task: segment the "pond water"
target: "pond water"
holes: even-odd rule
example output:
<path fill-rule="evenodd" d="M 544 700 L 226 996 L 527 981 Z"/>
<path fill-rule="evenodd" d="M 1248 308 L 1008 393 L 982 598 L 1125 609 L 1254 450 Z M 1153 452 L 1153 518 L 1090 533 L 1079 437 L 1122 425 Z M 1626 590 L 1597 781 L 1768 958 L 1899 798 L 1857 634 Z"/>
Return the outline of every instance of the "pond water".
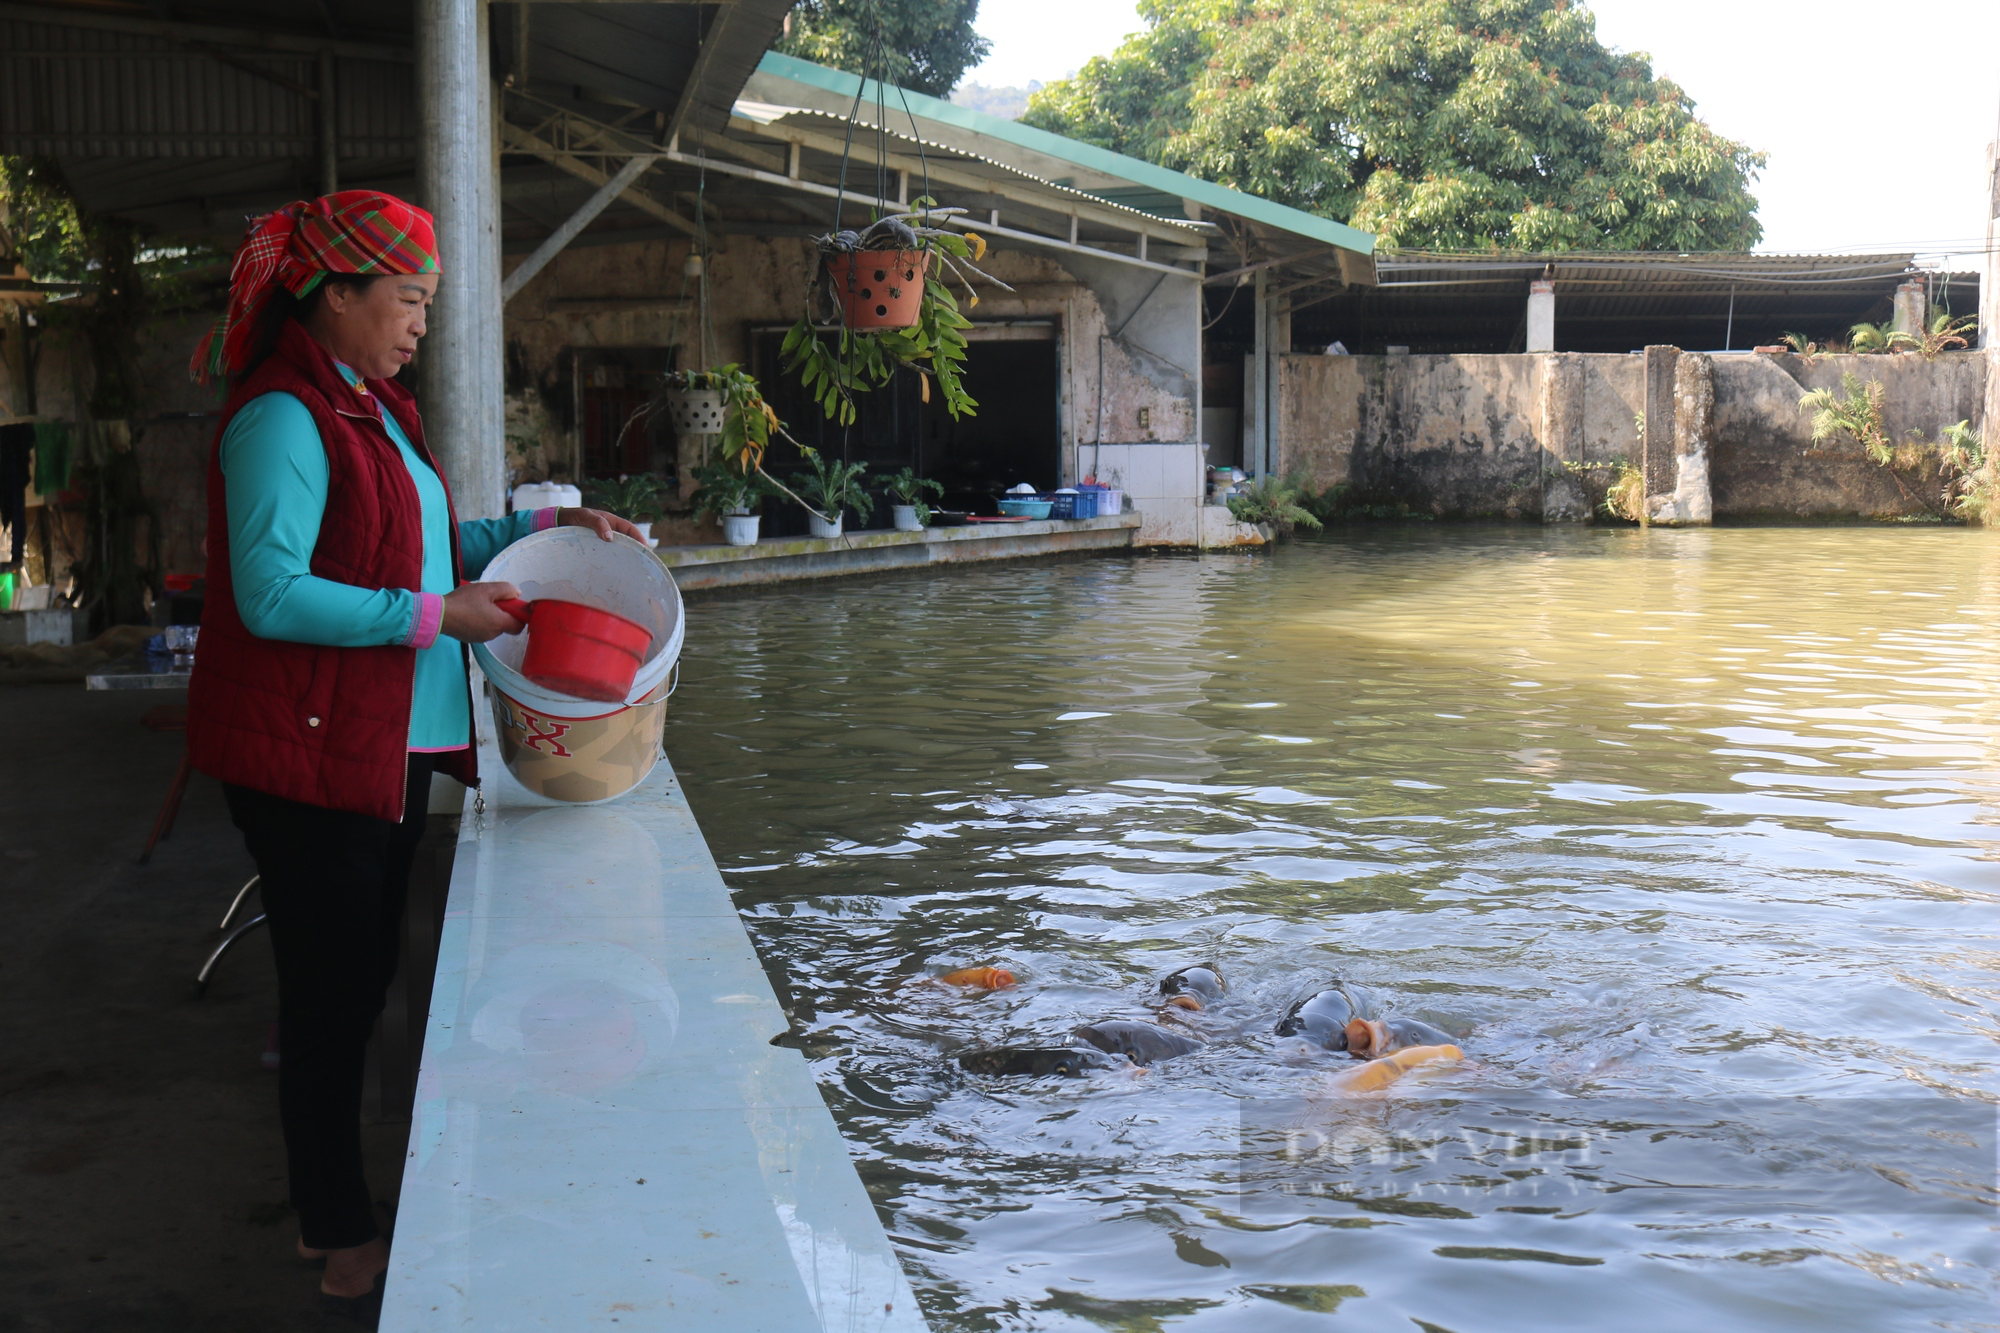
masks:
<path fill-rule="evenodd" d="M 1992 1329 L 2000 949 L 1996 947 L 1995 740 L 2000 728 L 2000 539 L 1979 531 L 1914 529 L 1542 530 L 1424 527 L 1303 540 L 1266 555 L 1167 555 L 978 567 L 696 599 L 667 748 L 935 1329 L 1004 1329 Z M 1223 1003 L 1185 1020 L 1209 1045 L 1153 1068 L 1034 1079 L 971 1076 L 951 1056 L 984 1043 L 1062 1043 L 1072 1025 L 1104 1017 L 1155 1019 L 1158 976 L 1212 959 L 1232 985 Z M 1351 1062 L 1271 1031 L 1287 1004 L 1337 976 L 1456 1036 L 1466 1056 L 1365 1096 L 1334 1095 L 1328 1078 Z M 1015 971 L 1013 990 L 961 994 L 920 978 L 981 963 Z"/>

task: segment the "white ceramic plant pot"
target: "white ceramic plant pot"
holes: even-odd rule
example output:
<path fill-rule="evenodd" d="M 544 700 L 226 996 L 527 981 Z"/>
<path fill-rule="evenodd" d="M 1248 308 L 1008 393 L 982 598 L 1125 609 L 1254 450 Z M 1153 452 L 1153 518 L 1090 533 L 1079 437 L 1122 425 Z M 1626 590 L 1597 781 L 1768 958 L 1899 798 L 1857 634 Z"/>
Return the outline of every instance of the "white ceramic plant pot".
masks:
<path fill-rule="evenodd" d="M 635 522 L 634 525 L 640 533 L 640 540 L 649 547 L 655 545 L 651 534 L 652 522 Z"/>
<path fill-rule="evenodd" d="M 722 522 L 726 543 L 735 546 L 755 546 L 759 539 L 760 514 L 728 514 L 723 516 Z"/>
<path fill-rule="evenodd" d="M 713 389 L 668 392 L 667 399 L 673 424 L 678 435 L 691 435 L 717 434 L 722 431 L 725 406 L 723 391 Z"/>
<path fill-rule="evenodd" d="M 836 517 L 830 522 L 815 516 L 809 517 L 810 532 L 813 537 L 826 539 L 839 538 L 842 534 L 844 514 Z"/>
<path fill-rule="evenodd" d="M 918 518 L 915 504 L 898 504 L 892 506 L 895 531 L 914 532 L 922 531 L 925 526 Z"/>

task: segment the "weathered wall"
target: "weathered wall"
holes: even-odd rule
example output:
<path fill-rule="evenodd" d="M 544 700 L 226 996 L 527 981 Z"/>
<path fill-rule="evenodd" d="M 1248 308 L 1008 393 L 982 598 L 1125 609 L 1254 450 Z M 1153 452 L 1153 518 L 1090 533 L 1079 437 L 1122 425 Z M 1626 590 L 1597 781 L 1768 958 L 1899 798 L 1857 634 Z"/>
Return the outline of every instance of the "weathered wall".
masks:
<path fill-rule="evenodd" d="M 1859 444 L 1847 439 L 1815 445 L 1810 441 L 1810 415 L 1797 409 L 1801 394 L 1823 388 L 1841 392 L 1843 373 L 1884 384 L 1884 423 L 1892 437 L 1902 441 L 1915 433 L 1934 442 L 1943 427 L 1966 419 L 1981 424 L 1986 381 L 1985 357 L 1979 352 L 1953 352 L 1927 362 L 1917 355 L 1819 357 L 1810 368 L 1797 355 L 1714 358 L 1716 408 L 1710 480 L 1717 516 L 1807 518 L 1850 515 L 1891 516 L 1924 512 L 1897 485 L 1894 475 L 1870 461 Z"/>
<path fill-rule="evenodd" d="M 1051 320 L 1062 347 L 1061 411 L 1066 483 L 1094 470 L 1111 485 L 1125 482 L 1126 456 L 1111 446 L 1196 440 L 1199 382 L 1186 368 L 1200 364 L 1195 284 L 1116 264 L 1076 260 L 1074 266 L 1024 251 L 996 250 L 981 266 L 1015 290 L 980 287 L 975 321 Z M 577 349 L 694 346 L 696 311 L 682 298 L 686 240 L 566 250 L 528 284 L 506 309 L 510 483 L 568 474 L 574 449 L 565 353 Z M 716 360 L 748 363 L 752 330 L 790 325 L 805 307 L 816 256 L 804 238 L 718 237 L 708 265 Z M 1141 544 L 1175 541 L 1173 534 L 1194 530 L 1202 482 L 1197 467 L 1183 480 L 1175 468 L 1172 479 L 1186 494 L 1155 497 Z M 1151 454 L 1136 457 L 1142 486 L 1166 484 Z"/>
<path fill-rule="evenodd" d="M 1652 509 L 1660 521 L 1701 522 L 1716 518 L 1893 516 L 1926 512 L 1852 442 L 1814 446 L 1798 398 L 1810 389 L 1840 387 L 1843 371 L 1885 384 L 1885 421 L 1894 436 L 1933 439 L 1950 423 L 1982 420 L 1987 373 L 1982 353 L 1948 353 L 1929 363 L 1916 355 L 1822 357 L 1808 368 L 1798 356 L 1716 356 L 1659 348 L 1650 355 L 1552 354 L 1477 356 L 1286 356 L 1280 362 L 1280 467 L 1303 474 L 1315 489 L 1345 483 L 1360 503 L 1401 504 L 1446 517 L 1579 520 L 1595 509 L 1612 474 L 1608 465 L 1581 472 L 1569 465 L 1626 462 L 1647 468 Z"/>
<path fill-rule="evenodd" d="M 1588 462 L 1634 456 L 1633 415 L 1643 403 L 1642 373 L 1633 358 L 1567 354 L 1464 356 L 1286 356 L 1279 359 L 1281 470 L 1303 472 L 1317 489 L 1345 482 L 1356 497 L 1369 503 L 1399 503 L 1448 517 L 1542 518 L 1545 488 L 1566 474 L 1563 461 Z"/>

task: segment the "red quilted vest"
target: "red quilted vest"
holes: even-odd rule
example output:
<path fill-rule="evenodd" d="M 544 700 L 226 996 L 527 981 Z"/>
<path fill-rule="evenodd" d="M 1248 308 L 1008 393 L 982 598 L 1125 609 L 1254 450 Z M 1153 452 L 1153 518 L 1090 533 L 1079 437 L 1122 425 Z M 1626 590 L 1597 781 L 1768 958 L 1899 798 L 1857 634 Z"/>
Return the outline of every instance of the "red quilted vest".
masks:
<path fill-rule="evenodd" d="M 231 393 L 212 447 L 208 475 L 207 580 L 201 639 L 189 691 L 187 741 L 192 765 L 218 779 L 300 802 L 394 821 L 402 819 L 416 649 L 402 646 L 339 648 L 257 638 L 242 623 L 233 593 L 221 439 L 236 411 L 259 394 L 280 390 L 297 396 L 313 416 L 330 465 L 327 505 L 309 570 L 316 576 L 369 589 L 420 589 L 423 552 L 421 501 L 403 458 L 370 401 L 346 383 L 326 349 L 295 322 L 286 322 L 274 353 Z M 367 380 L 368 389 L 401 425 L 419 456 L 435 470 L 410 393 L 392 381 Z M 470 785 L 477 782 L 474 750 L 437 754 L 438 769 Z M 454 575 L 462 581 L 455 511 L 450 517 Z"/>

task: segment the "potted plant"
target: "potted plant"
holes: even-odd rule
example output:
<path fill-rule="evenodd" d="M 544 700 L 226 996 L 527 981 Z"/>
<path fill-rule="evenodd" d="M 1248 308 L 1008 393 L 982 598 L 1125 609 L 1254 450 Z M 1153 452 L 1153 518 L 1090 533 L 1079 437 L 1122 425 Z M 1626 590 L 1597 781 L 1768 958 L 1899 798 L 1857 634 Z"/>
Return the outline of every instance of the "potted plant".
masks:
<path fill-rule="evenodd" d="M 986 241 L 973 232 L 957 233 L 939 224 L 967 210 L 939 208 L 927 197 L 917 201 L 916 211 L 884 217 L 862 231 L 842 230 L 815 238 L 821 257 L 821 274 L 842 315 L 835 347 L 824 342 L 809 310 L 787 334 L 781 348 L 786 370 L 795 373 L 828 417 L 848 426 L 857 418 L 852 395 L 887 384 L 899 366 L 918 373 L 922 398 L 928 403 L 934 376 L 952 418 L 972 415 L 977 403 L 965 392 L 959 374 L 968 349 L 964 331 L 971 326 L 939 272 L 956 276 L 965 287 L 969 308 L 979 300 L 971 285 L 971 273 L 1011 291 L 975 265 L 986 252 Z"/>
<path fill-rule="evenodd" d="M 661 377 L 665 403 L 677 435 L 712 435 L 721 433 L 727 405 L 723 388 L 714 382 L 715 371 L 669 371 Z"/>
<path fill-rule="evenodd" d="M 906 467 L 886 481 L 886 488 L 897 501 L 892 507 L 895 530 L 909 532 L 922 531 L 929 524 L 930 508 L 923 497 L 927 493 L 942 499 L 943 486 L 935 480 L 917 477 L 911 468 Z"/>
<path fill-rule="evenodd" d="M 651 544 L 650 527 L 661 511 L 665 485 L 661 478 L 651 473 L 622 474 L 615 478 L 592 478 L 584 486 L 586 503 L 627 519 L 640 529 L 644 542 Z"/>
<path fill-rule="evenodd" d="M 714 517 L 720 521 L 728 545 L 751 546 L 758 542 L 760 517 L 752 508 L 767 491 L 761 473 L 740 471 L 721 461 L 699 467 L 694 474 L 701 486 L 693 495 L 698 518 Z"/>
<path fill-rule="evenodd" d="M 837 538 L 841 536 L 845 510 L 851 509 L 864 524 L 872 510 L 873 500 L 859 484 L 866 471 L 865 463 L 831 462 L 823 458 L 819 451 L 809 446 L 799 446 L 813 472 L 793 475 L 792 482 L 802 503 L 809 509 L 812 536 L 820 538 Z"/>

